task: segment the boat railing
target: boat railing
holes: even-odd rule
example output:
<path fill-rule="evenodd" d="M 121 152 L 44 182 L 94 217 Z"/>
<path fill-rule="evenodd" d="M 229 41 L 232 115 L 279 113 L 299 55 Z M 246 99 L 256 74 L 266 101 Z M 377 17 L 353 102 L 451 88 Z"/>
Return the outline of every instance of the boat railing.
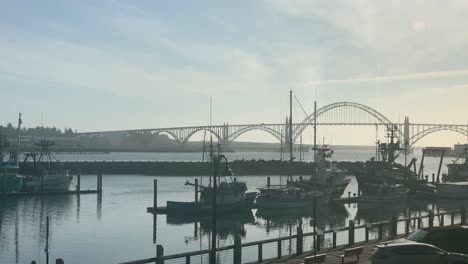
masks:
<path fill-rule="evenodd" d="M 296 234 L 288 236 L 257 241 L 252 242 L 242 243 L 239 236 L 234 236 L 234 244 L 227 246 L 216 248 L 218 258 L 222 258 L 222 263 L 231 263 L 235 264 L 250 263 L 259 263 L 291 256 L 298 256 L 308 251 L 327 249 L 332 249 L 338 246 L 352 246 L 356 243 L 362 242 L 377 241 L 390 238 L 394 238 L 400 235 L 407 235 L 411 232 L 426 227 L 450 226 L 467 224 L 467 217 L 465 208 L 458 210 L 448 211 L 437 213 L 430 211 L 425 215 L 413 216 L 404 218 L 400 218 L 393 216 L 390 220 L 361 224 L 356 225 L 353 220 L 349 220 L 348 226 L 340 228 L 334 228 L 329 230 L 304 233 L 300 226 L 296 228 Z M 157 245 L 156 256 L 150 258 L 126 262 L 121 264 L 141 264 L 146 263 L 167 264 L 171 260 L 178 260 L 177 264 L 183 262 L 187 264 L 198 262 L 202 259 L 207 260 L 211 252 L 209 249 L 169 255 L 164 255 L 164 249 L 162 245 Z M 346 236 L 345 243 L 338 244 L 338 236 Z"/>

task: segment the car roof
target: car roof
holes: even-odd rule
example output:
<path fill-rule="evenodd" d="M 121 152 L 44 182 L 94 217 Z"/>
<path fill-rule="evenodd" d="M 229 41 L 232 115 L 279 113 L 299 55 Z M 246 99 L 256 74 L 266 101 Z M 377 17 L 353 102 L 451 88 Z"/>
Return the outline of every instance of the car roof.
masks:
<path fill-rule="evenodd" d="M 457 230 L 464 229 L 468 230 L 468 226 L 446 226 L 442 227 L 429 227 L 421 228 L 420 230 L 428 231 L 445 230 Z"/>
<path fill-rule="evenodd" d="M 428 244 L 416 242 L 412 242 L 408 241 L 409 242 L 403 242 L 389 243 L 385 243 L 385 242 L 378 245 L 375 247 L 383 249 L 384 248 L 402 247 L 414 246 L 421 245 L 432 247 L 436 247 L 435 246 Z"/>

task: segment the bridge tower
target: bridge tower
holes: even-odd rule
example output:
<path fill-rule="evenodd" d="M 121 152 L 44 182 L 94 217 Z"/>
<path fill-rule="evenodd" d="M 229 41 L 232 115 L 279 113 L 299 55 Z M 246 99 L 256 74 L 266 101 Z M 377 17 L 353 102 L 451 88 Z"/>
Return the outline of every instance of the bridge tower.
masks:
<path fill-rule="evenodd" d="M 406 151 L 407 151 L 411 150 L 409 149 L 411 145 L 410 138 L 410 125 L 409 116 L 405 116 L 404 126 L 403 130 L 404 143 L 404 147 Z"/>
<path fill-rule="evenodd" d="M 228 144 L 229 140 L 229 124 L 227 123 L 223 123 L 222 131 L 221 136 L 222 140 L 221 144 L 226 145 Z"/>
<path fill-rule="evenodd" d="M 286 153 L 290 152 L 289 151 L 290 142 L 289 141 L 290 137 L 289 124 L 289 119 L 290 118 L 286 117 L 284 132 L 283 142 L 282 142 L 284 147 L 283 150 Z"/>

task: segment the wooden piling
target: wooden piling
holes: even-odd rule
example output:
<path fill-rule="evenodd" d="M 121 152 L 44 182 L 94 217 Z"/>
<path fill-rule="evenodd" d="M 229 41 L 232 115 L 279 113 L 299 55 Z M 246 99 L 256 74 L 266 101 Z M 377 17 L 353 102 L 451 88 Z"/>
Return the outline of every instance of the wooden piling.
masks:
<path fill-rule="evenodd" d="M 262 262 L 263 260 L 263 245 L 264 244 L 260 243 L 258 245 L 258 262 Z"/>
<path fill-rule="evenodd" d="M 349 220 L 349 224 L 348 231 L 349 232 L 348 237 L 348 245 L 354 245 L 355 239 L 354 240 L 355 236 L 355 224 L 353 220 Z"/>
<path fill-rule="evenodd" d="M 461 210 L 460 215 L 461 213 L 461 225 L 467 224 L 466 223 L 466 212 L 464 207 L 462 207 Z"/>
<path fill-rule="evenodd" d="M 435 173 L 432 173 L 432 183 L 435 183 Z"/>
<path fill-rule="evenodd" d="M 198 183 L 198 179 L 196 177 L 195 182 L 195 202 L 199 203 L 197 202 L 199 201 L 198 199 L 199 187 Z"/>
<path fill-rule="evenodd" d="M 164 264 L 164 258 L 163 260 L 164 254 L 164 249 L 162 245 L 157 245 L 156 252 L 156 264 Z"/>
<path fill-rule="evenodd" d="M 434 212 L 431 210 L 429 210 L 428 223 L 429 227 L 433 227 L 434 219 Z"/>
<path fill-rule="evenodd" d="M 271 178 L 269 177 L 267 177 L 267 188 L 270 189 L 271 183 Z"/>
<path fill-rule="evenodd" d="M 153 193 L 153 213 L 156 214 L 157 212 L 157 179 L 154 179 L 153 190 L 154 190 Z"/>
<path fill-rule="evenodd" d="M 240 237 L 236 235 L 234 238 L 234 245 L 233 260 L 233 264 L 241 264 L 242 262 L 242 250 L 241 241 Z"/>
<path fill-rule="evenodd" d="M 78 194 L 80 193 L 81 189 L 81 175 L 82 174 L 78 173 L 77 178 L 77 182 L 76 189 Z"/>

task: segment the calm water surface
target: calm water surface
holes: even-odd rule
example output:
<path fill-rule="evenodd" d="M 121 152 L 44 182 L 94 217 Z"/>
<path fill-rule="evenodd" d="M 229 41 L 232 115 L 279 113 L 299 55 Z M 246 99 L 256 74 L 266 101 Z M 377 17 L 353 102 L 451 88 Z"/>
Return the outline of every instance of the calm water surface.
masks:
<path fill-rule="evenodd" d="M 146 212 L 146 207 L 152 205 L 153 193 L 153 179 L 158 178 L 159 191 L 158 204 L 163 206 L 167 200 L 184 201 L 192 201 L 194 196 L 193 188 L 184 186 L 186 180 L 193 181 L 194 177 L 154 177 L 139 175 L 105 175 L 103 179 L 104 192 L 101 197 L 95 194 L 39 197 L 18 197 L 0 198 L 0 263 L 30 263 L 33 259 L 40 263 L 45 263 L 45 228 L 46 216 L 50 216 L 50 259 L 63 258 L 66 263 L 114 263 L 151 257 L 155 255 L 155 244 L 153 240 L 153 217 Z M 233 235 L 239 235 L 243 242 L 254 241 L 293 234 L 299 224 L 306 232 L 313 231 L 310 222 L 312 213 L 303 211 L 272 213 L 253 210 L 252 214 L 220 217 L 218 224 L 219 246 L 233 244 Z M 468 205 L 466 201 L 443 202 L 435 205 L 422 202 L 411 202 L 390 206 L 358 207 L 354 204 L 319 208 L 317 224 L 320 229 L 346 226 L 349 220 L 353 219 L 362 223 L 389 219 L 392 214 L 404 215 L 410 207 L 414 215 L 431 208 L 438 210 L 453 210 Z M 156 218 L 156 243 L 164 246 L 165 254 L 178 253 L 209 248 L 208 243 L 211 223 L 209 218 L 168 217 L 161 215 Z M 142 153 L 135 156 L 130 154 L 110 154 L 101 159 L 97 157 L 75 156 L 70 159 L 59 157 L 63 160 L 159 160 L 200 160 L 200 154 Z M 372 155 L 371 151 L 356 150 L 348 150 L 335 153 L 335 160 L 365 160 Z M 244 176 L 237 179 L 247 182 L 250 191 L 266 184 L 266 176 Z M 279 153 L 230 153 L 230 159 L 243 158 L 249 159 L 259 155 L 266 159 L 279 158 Z M 82 189 L 96 188 L 96 175 L 83 175 L 82 180 Z M 426 173 L 436 172 L 438 159 L 426 158 Z M 346 191 L 354 192 L 357 187 L 354 179 Z M 265 255 L 273 255 L 275 247 L 263 249 Z M 284 182 L 286 177 L 273 177 L 273 183 Z M 245 253 L 244 258 L 255 258 L 256 252 Z M 338 241 L 344 242 L 347 236 L 338 234 Z M 228 263 L 230 256 L 224 256 L 222 263 Z M 286 244 L 284 253 L 291 249 Z M 358 232 L 357 238 L 364 236 Z M 170 263 L 183 263 L 181 260 Z"/>

